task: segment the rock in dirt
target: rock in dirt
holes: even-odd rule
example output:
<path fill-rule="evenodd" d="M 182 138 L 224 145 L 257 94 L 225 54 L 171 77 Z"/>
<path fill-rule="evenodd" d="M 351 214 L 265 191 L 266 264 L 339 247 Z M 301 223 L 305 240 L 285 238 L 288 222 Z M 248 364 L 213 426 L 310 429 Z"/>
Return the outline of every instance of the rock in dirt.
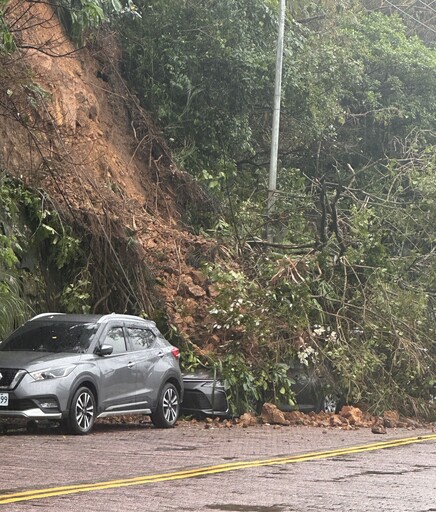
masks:
<path fill-rule="evenodd" d="M 330 416 L 329 422 L 331 427 L 340 427 L 344 425 L 343 419 L 341 419 L 339 415 L 333 414 L 334 415 Z"/>
<path fill-rule="evenodd" d="M 343 406 L 339 414 L 343 418 L 347 419 L 349 424 L 352 425 L 358 426 L 362 426 L 364 422 L 363 419 L 363 412 L 358 408 L 351 406 Z"/>
<path fill-rule="evenodd" d="M 289 421 L 291 426 L 292 425 L 305 425 L 308 421 L 308 416 L 305 414 L 299 411 L 292 411 L 290 412 L 284 412 L 284 415 L 285 419 Z"/>
<path fill-rule="evenodd" d="M 262 408 L 261 418 L 263 422 L 268 424 L 288 426 L 290 425 L 290 421 L 286 419 L 283 412 L 279 410 L 277 406 L 273 404 L 269 403 L 265 403 Z"/>
<path fill-rule="evenodd" d="M 398 412 L 396 411 L 385 411 L 383 415 L 383 423 L 384 427 L 389 428 L 394 428 L 398 426 L 399 421 L 400 417 Z"/>
<path fill-rule="evenodd" d="M 190 297 L 199 298 L 206 296 L 206 291 L 202 287 L 197 285 L 193 283 L 192 279 L 188 276 L 184 276 L 184 280 L 180 284 L 179 295 L 186 297 L 192 296 Z"/>
<path fill-rule="evenodd" d="M 385 434 L 387 433 L 386 429 L 383 425 L 379 424 L 376 424 L 371 428 L 371 432 L 374 434 Z"/>
<path fill-rule="evenodd" d="M 245 413 L 239 417 L 238 425 L 244 428 L 257 425 L 257 418 L 253 415 L 249 413 Z"/>

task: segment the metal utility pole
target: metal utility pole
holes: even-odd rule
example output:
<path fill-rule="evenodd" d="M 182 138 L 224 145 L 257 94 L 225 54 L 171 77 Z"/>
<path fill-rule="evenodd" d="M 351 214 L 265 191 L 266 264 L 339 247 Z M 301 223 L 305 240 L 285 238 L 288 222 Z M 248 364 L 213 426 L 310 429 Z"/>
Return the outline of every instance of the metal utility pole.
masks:
<path fill-rule="evenodd" d="M 270 221 L 270 217 L 274 210 L 274 206 L 276 199 L 277 185 L 276 187 L 277 177 L 277 168 L 280 118 L 281 88 L 283 60 L 284 38 L 285 12 L 285 0 L 280 0 L 280 9 L 276 60 L 275 83 L 274 106 L 273 113 L 272 136 L 270 159 L 269 181 L 267 207 L 267 237 L 268 241 L 273 242 L 273 230 Z"/>

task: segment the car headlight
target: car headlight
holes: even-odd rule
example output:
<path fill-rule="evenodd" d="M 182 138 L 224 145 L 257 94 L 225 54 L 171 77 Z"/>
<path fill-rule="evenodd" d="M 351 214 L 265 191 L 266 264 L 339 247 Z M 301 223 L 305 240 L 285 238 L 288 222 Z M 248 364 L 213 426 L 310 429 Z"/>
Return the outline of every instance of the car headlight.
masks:
<path fill-rule="evenodd" d="M 74 370 L 75 366 L 65 366 L 63 367 L 49 368 L 32 372 L 30 372 L 30 376 L 36 381 L 47 380 L 65 377 L 67 376 Z"/>

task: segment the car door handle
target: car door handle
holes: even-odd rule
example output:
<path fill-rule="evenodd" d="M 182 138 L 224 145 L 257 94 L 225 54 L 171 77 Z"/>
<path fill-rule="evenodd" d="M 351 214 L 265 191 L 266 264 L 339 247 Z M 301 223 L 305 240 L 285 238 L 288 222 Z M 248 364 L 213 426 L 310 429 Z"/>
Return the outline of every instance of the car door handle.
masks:
<path fill-rule="evenodd" d="M 127 366 L 129 369 L 134 367 L 136 364 L 136 362 L 129 362 Z"/>
<path fill-rule="evenodd" d="M 158 357 L 162 358 L 165 354 L 163 351 L 159 351 L 157 355 L 158 355 Z"/>

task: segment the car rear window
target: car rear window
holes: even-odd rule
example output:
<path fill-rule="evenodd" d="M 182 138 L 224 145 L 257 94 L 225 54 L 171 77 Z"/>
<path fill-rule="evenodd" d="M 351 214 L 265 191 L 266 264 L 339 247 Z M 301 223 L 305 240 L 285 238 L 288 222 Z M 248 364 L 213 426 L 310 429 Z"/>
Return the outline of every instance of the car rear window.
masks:
<path fill-rule="evenodd" d="M 98 326 L 93 323 L 83 323 L 63 322 L 51 323 L 40 322 L 37 324 L 30 324 L 25 325 L 16 331 L 0 345 L 0 351 L 37 351 L 55 353 L 85 353 L 89 348 Z"/>

